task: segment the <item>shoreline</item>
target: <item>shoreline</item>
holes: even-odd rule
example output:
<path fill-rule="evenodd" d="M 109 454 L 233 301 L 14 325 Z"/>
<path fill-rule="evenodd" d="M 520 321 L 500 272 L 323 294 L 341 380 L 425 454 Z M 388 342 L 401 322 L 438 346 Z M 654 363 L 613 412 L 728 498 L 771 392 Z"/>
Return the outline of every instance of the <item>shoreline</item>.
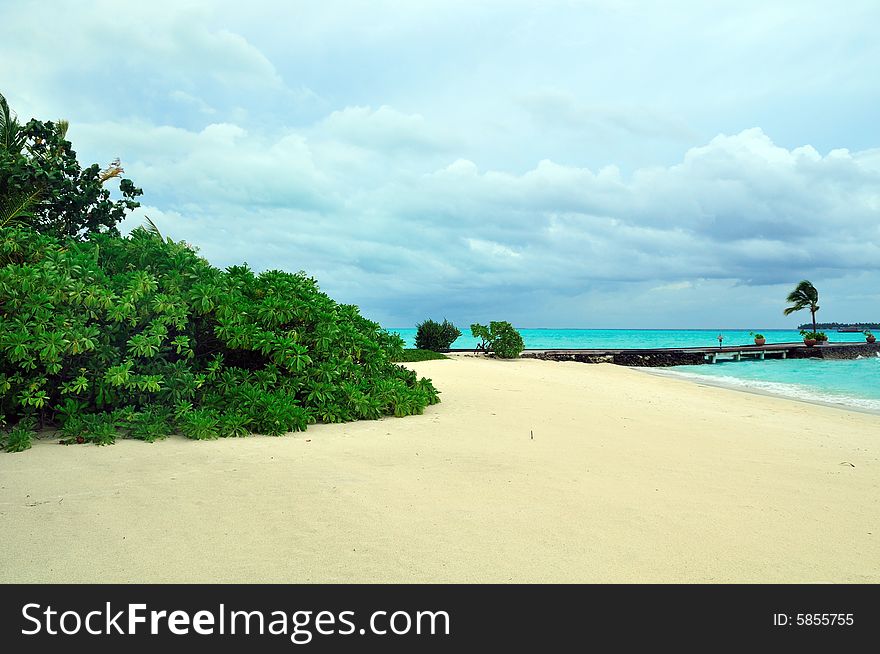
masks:
<path fill-rule="evenodd" d="M 871 415 L 880 416 L 880 410 L 857 405 L 826 401 L 816 398 L 805 398 L 773 391 L 749 385 L 746 380 L 740 385 L 697 373 L 685 373 L 663 368 L 653 368 L 633 366 L 630 369 L 656 376 L 686 381 L 694 384 L 729 390 L 742 393 L 791 401 L 811 405 Z M 856 399 L 871 399 L 867 398 L 852 398 Z"/>

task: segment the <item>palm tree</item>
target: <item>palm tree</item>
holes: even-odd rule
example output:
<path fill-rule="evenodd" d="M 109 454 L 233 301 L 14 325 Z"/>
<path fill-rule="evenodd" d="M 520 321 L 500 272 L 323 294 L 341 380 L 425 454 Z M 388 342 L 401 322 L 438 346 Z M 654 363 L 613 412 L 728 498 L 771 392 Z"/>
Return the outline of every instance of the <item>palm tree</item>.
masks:
<path fill-rule="evenodd" d="M 17 154 L 22 150 L 25 142 L 25 136 L 21 125 L 17 119 L 16 115 L 10 109 L 4 96 L 0 93 L 0 147 L 12 153 Z"/>
<path fill-rule="evenodd" d="M 797 284 L 795 288 L 787 297 L 787 302 L 791 303 L 791 306 L 784 308 L 784 314 L 786 316 L 806 308 L 809 308 L 812 318 L 813 328 L 813 332 L 817 332 L 816 321 L 816 313 L 819 309 L 818 300 L 818 291 L 809 280 L 803 280 Z"/>
<path fill-rule="evenodd" d="M 10 109 L 4 96 L 0 93 L 0 151 L 13 156 L 20 154 L 25 144 L 25 133 L 14 112 Z M 28 189 L 11 195 L 6 193 L 0 194 L 0 227 L 4 227 L 9 223 L 17 222 L 24 218 L 31 217 L 30 209 L 39 202 L 39 189 Z M 5 188 L 3 184 L 0 188 Z"/>
<path fill-rule="evenodd" d="M 45 189 L 41 187 L 21 189 L 17 192 L 1 192 L 0 197 L 0 228 L 9 224 L 26 223 L 33 218 L 33 211 L 41 202 Z M 5 154 L 15 156 L 27 152 L 33 156 L 28 145 L 25 127 L 20 123 L 15 113 L 11 110 L 5 97 L 0 92 L 0 151 L 5 150 Z M 102 183 L 111 178 L 119 176 L 123 171 L 117 158 L 101 175 L 100 179 Z M 60 138 L 65 140 L 69 127 L 69 121 L 61 119 L 55 122 L 55 128 Z M 60 156 L 60 151 L 54 155 Z M 6 188 L 1 183 L 0 188 Z"/>
<path fill-rule="evenodd" d="M 41 196 L 41 189 L 29 189 L 13 195 L 0 194 L 0 227 L 4 227 L 8 224 L 13 224 L 25 222 L 33 217 L 32 209 L 40 202 Z"/>

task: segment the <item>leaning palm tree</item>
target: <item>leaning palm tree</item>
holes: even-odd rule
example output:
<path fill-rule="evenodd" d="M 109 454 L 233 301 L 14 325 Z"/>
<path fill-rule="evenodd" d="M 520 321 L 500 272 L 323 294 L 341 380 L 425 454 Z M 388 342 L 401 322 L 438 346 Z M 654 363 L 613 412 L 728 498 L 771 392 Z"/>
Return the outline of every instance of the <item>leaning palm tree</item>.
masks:
<path fill-rule="evenodd" d="M 787 302 L 791 303 L 791 306 L 784 308 L 784 314 L 786 316 L 806 308 L 809 308 L 812 318 L 813 332 L 817 332 L 816 321 L 816 313 L 819 309 L 818 300 L 818 291 L 809 280 L 803 280 L 797 284 L 795 288 L 787 297 Z"/>

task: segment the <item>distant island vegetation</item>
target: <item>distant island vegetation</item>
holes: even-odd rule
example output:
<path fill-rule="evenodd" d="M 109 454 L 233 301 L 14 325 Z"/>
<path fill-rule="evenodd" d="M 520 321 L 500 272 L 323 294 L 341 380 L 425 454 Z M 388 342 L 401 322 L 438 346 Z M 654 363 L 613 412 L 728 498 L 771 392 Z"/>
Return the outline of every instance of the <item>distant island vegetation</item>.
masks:
<path fill-rule="evenodd" d="M 862 331 L 867 330 L 880 329 L 880 321 L 876 322 L 843 323 L 833 322 L 822 322 L 816 323 L 816 328 L 820 329 L 837 330 L 841 329 Z M 812 323 L 806 323 L 798 326 L 798 330 L 812 328 Z"/>

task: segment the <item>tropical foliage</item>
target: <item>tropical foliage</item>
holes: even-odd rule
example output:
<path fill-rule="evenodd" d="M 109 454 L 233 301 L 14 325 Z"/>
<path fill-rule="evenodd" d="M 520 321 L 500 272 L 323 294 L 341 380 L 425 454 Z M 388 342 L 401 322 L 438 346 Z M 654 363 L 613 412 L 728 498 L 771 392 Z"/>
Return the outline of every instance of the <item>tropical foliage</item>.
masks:
<path fill-rule="evenodd" d="M 415 343 L 417 349 L 431 350 L 436 351 L 448 349 L 455 340 L 461 336 L 461 331 L 452 323 L 446 320 L 441 323 L 429 319 L 416 325 L 417 331 Z"/>
<path fill-rule="evenodd" d="M 416 414 L 439 399 L 431 382 L 392 362 L 402 356 L 403 341 L 360 315 L 357 307 L 334 303 L 307 275 L 272 271 L 256 274 L 245 265 L 219 270 L 200 258 L 190 246 L 163 238 L 153 229 L 137 229 L 128 237 L 93 232 L 83 240 L 38 232 L 28 227 L 5 227 L 0 230 L 0 409 L 9 429 L 2 437 L 7 451 L 27 448 L 34 428 L 57 425 L 65 442 L 110 443 L 121 436 L 151 441 L 176 431 L 195 439 L 240 436 L 253 432 L 275 435 L 306 428 L 309 424 Z"/>
<path fill-rule="evenodd" d="M 839 323 L 837 322 L 817 322 L 815 326 L 819 329 L 835 330 L 839 331 L 843 329 L 847 331 L 871 329 L 875 329 L 880 330 L 880 322 Z M 806 329 L 811 327 L 811 324 L 800 324 L 797 329 Z"/>
<path fill-rule="evenodd" d="M 417 362 L 431 360 L 436 360 L 449 359 L 449 357 L 443 354 L 429 350 L 423 349 L 405 349 L 399 357 L 395 357 L 395 362 Z"/>
<path fill-rule="evenodd" d="M 797 284 L 795 288 L 787 297 L 787 302 L 791 304 L 783 310 L 784 315 L 789 315 L 795 312 L 805 309 L 809 309 L 811 314 L 812 320 L 813 332 L 817 332 L 816 317 L 816 313 L 819 309 L 818 300 L 818 291 L 809 280 L 803 280 Z"/>
<path fill-rule="evenodd" d="M 82 168 L 70 143 L 66 138 L 69 123 L 63 120 L 46 122 L 33 119 L 22 126 L 0 93 L 0 227 L 15 224 L 29 225 L 43 232 L 64 236 L 81 237 L 90 232 L 116 232 L 116 226 L 128 212 L 140 205 L 134 199 L 143 193 L 128 179 L 122 178 L 123 170 L 118 159 L 103 168 L 97 164 Z M 120 199 L 113 200 L 107 182 L 118 178 Z"/>
<path fill-rule="evenodd" d="M 471 332 L 473 336 L 481 341 L 477 348 L 491 353 L 500 358 L 517 358 L 524 348 L 524 342 L 519 332 L 507 321 L 492 321 L 488 327 L 480 324 L 471 324 Z"/>

